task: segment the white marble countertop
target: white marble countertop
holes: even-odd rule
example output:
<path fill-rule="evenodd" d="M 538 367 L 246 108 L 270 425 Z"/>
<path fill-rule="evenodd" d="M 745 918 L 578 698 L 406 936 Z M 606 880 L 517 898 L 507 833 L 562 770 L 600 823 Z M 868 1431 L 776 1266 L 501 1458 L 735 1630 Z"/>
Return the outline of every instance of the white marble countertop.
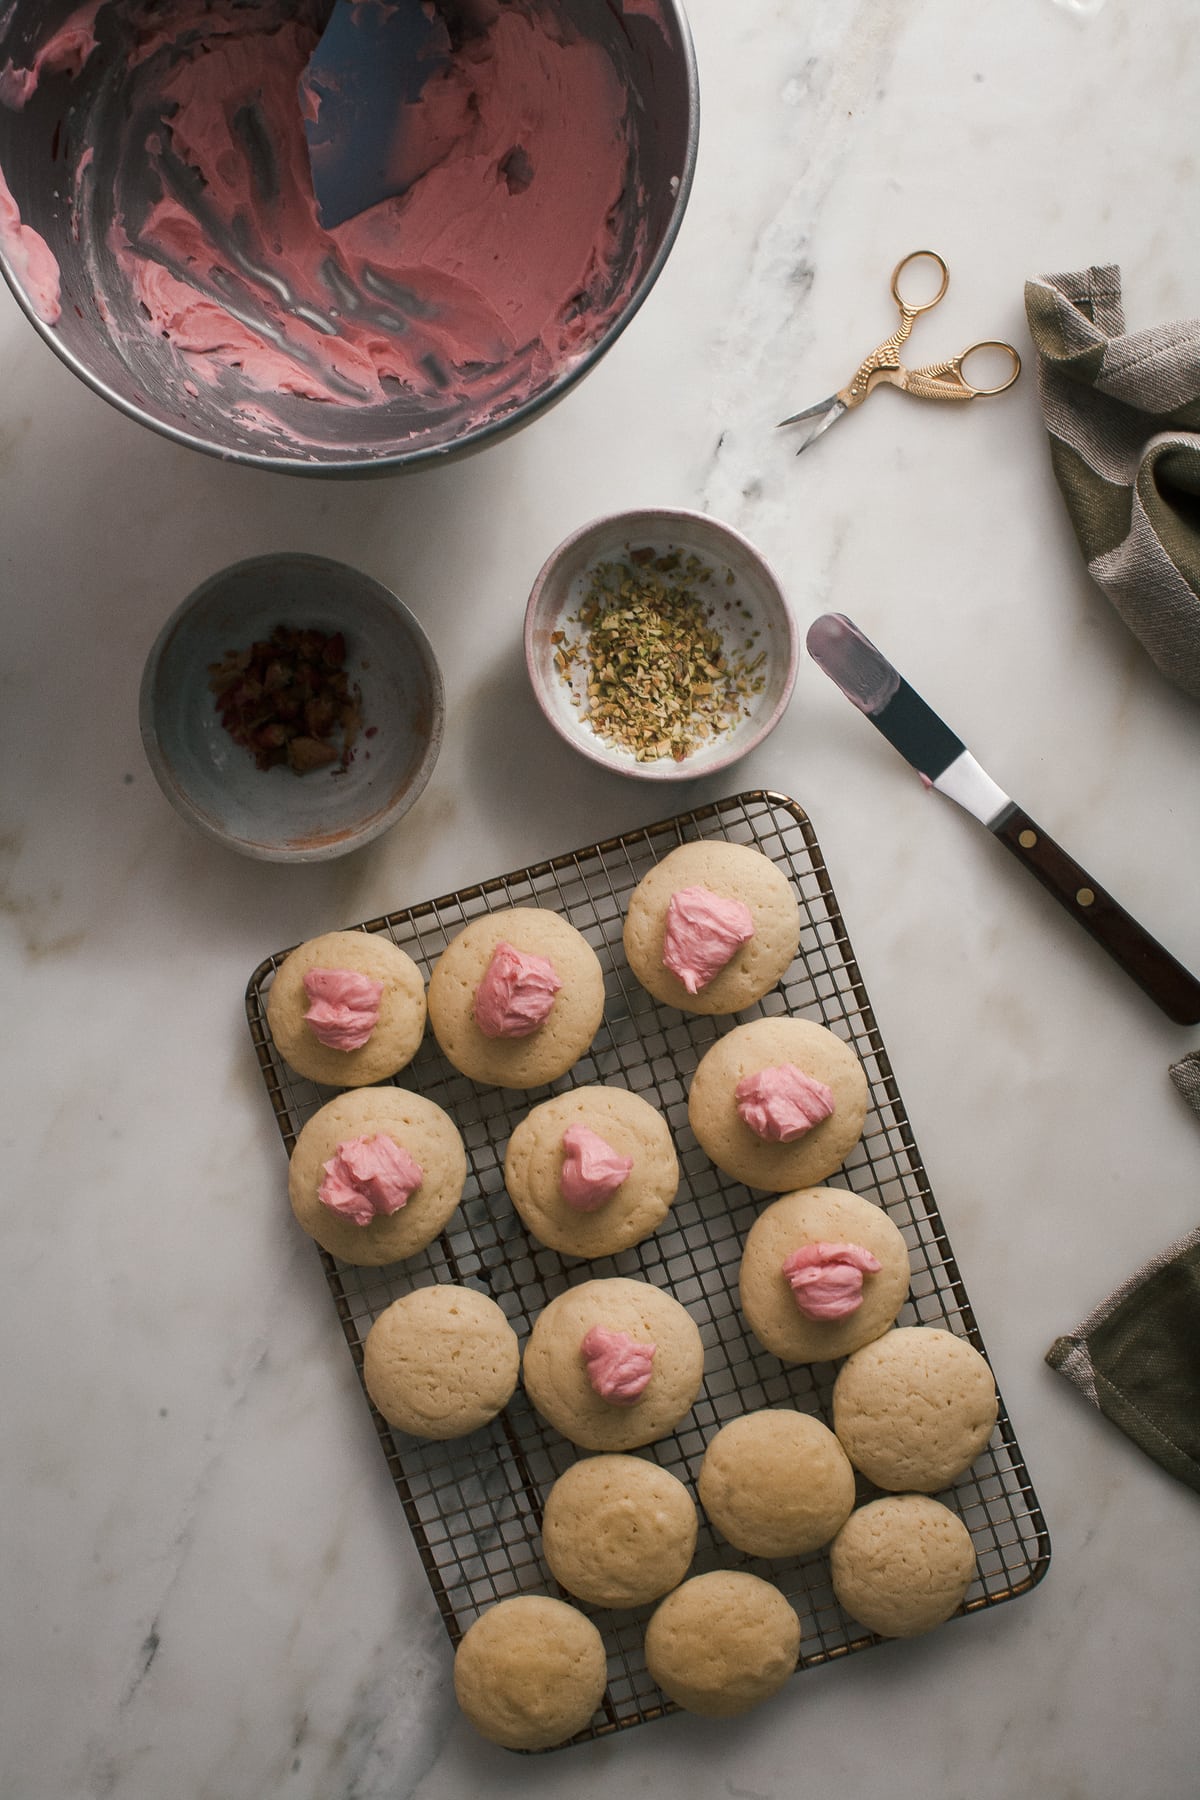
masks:
<path fill-rule="evenodd" d="M 907 249 L 931 243 L 951 264 L 951 294 L 920 330 L 930 356 L 991 335 L 1028 347 L 1021 292 L 1028 274 L 1119 261 L 1131 326 L 1197 311 L 1194 37 L 1189 0 L 1019 0 L 984 8 L 942 0 L 691 0 L 703 95 L 700 167 L 682 235 L 650 300 L 610 355 L 561 406 L 504 445 L 407 479 L 336 486 L 244 472 L 172 446 L 105 407 L 39 343 L 7 292 L 0 293 L 0 562 L 5 790 L 0 808 L 7 1260 L 0 1793 L 15 1800 L 370 1800 L 497 1795 L 888 1793 L 895 1800 L 1194 1800 L 1200 1763 L 1197 1498 L 1142 1455 L 1043 1363 L 1044 1350 L 1130 1272 L 1196 1222 L 1200 1128 L 1166 1074 L 1198 1034 L 1172 1027 L 965 815 L 928 793 L 806 659 L 784 724 L 729 777 L 662 795 L 573 759 L 534 710 L 519 651 L 524 600 L 543 557 L 571 529 L 605 510 L 651 502 L 710 510 L 750 535 L 775 563 L 801 627 L 826 608 L 848 611 L 967 736 L 983 763 L 1189 966 L 1200 967 L 1200 710 L 1159 677 L 1086 576 L 1050 471 L 1032 371 L 1002 401 L 943 411 L 884 392 L 797 462 L 775 419 L 837 386 L 889 327 L 888 273 Z M 268 951 L 728 793 L 760 785 L 793 794 L 812 815 L 924 1159 L 1052 1535 L 1053 1564 L 1035 1592 L 929 1635 L 803 1674 L 761 1711 L 724 1725 L 677 1716 L 539 1760 L 485 1746 L 455 1711 L 450 1647 L 403 1520 L 314 1254 L 285 1207 L 283 1156 L 244 1026 L 247 975 Z M 393 586 L 424 622 L 446 675 L 449 730 L 432 782 L 411 815 L 371 848 L 325 867 L 281 868 L 242 861 L 199 837 L 169 809 L 143 761 L 136 718 L 140 665 L 165 616 L 198 580 L 238 556 L 302 548 L 352 561 Z"/>

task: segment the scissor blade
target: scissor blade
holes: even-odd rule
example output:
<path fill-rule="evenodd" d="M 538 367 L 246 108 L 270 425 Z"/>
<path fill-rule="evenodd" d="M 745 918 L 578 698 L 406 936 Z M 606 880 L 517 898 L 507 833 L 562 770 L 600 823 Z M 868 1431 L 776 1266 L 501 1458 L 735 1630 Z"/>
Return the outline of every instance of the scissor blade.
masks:
<path fill-rule="evenodd" d="M 824 414 L 827 409 L 835 403 L 836 396 L 831 396 L 819 402 L 778 422 L 777 428 L 783 428 L 808 419 Z"/>
<path fill-rule="evenodd" d="M 836 396 L 832 397 L 781 422 L 781 426 L 806 423 L 807 428 L 795 454 L 799 454 L 842 416 L 847 409 L 845 403 Z"/>

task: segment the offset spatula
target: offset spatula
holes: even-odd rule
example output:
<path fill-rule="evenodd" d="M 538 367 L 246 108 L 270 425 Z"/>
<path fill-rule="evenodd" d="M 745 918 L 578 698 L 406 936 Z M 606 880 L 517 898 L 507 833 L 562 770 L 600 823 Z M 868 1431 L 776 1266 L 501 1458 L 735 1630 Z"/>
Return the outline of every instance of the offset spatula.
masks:
<path fill-rule="evenodd" d="M 1200 982 L 1159 944 L 988 776 L 960 739 L 918 695 L 870 641 L 842 614 L 820 616 L 807 632 L 807 647 L 814 660 L 923 777 L 981 821 L 1116 961 L 1168 1017 L 1179 1024 L 1200 1023 Z"/>

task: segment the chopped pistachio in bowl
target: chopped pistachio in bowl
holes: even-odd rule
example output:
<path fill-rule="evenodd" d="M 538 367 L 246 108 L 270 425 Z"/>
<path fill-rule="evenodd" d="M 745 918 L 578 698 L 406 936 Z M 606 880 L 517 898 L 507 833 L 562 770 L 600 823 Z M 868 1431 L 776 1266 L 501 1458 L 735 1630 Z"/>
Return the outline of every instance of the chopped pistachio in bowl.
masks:
<path fill-rule="evenodd" d="M 646 509 L 603 517 L 573 533 L 551 554 L 535 581 L 525 614 L 526 665 L 537 700 L 553 728 L 586 758 L 636 778 L 663 781 L 695 779 L 729 766 L 762 742 L 784 714 L 796 678 L 796 630 L 779 582 L 755 546 L 731 528 L 705 514 L 669 509 Z"/>

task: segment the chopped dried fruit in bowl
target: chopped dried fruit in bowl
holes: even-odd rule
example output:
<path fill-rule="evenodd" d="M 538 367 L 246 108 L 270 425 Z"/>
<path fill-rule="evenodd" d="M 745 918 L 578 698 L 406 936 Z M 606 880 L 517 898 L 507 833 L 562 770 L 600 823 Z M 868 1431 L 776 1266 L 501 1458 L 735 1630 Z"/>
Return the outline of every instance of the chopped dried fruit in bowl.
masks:
<path fill-rule="evenodd" d="M 250 752 L 261 770 L 285 764 L 299 775 L 323 768 L 345 769 L 353 758 L 355 742 L 362 727 L 361 692 L 345 669 L 346 648 L 344 634 L 278 625 L 268 639 L 256 641 L 247 649 L 229 651 L 221 661 L 210 665 L 209 682 L 222 723 L 234 741 Z"/>

